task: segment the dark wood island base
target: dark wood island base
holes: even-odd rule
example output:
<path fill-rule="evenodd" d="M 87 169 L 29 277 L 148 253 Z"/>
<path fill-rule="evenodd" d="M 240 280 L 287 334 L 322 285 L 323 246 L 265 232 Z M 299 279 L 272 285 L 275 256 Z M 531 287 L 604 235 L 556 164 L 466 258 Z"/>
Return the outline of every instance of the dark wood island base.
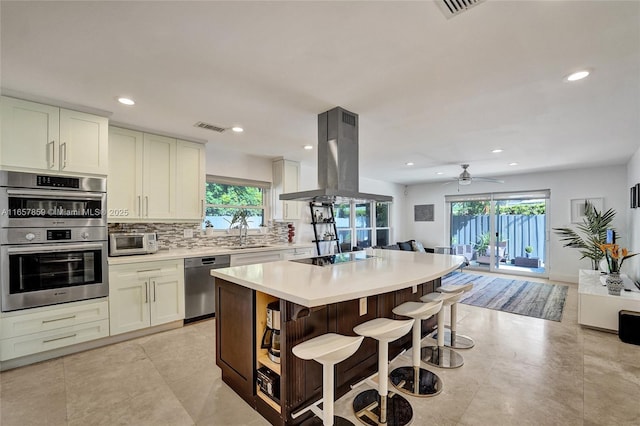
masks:
<path fill-rule="evenodd" d="M 322 397 L 322 366 L 314 361 L 306 361 L 299 359 L 292 354 L 292 348 L 303 341 L 330 332 L 354 336 L 353 328 L 357 325 L 375 318 L 382 317 L 402 319 L 391 312 L 393 308 L 407 301 L 418 301 L 421 296 L 434 291 L 440 284 L 440 278 L 410 288 L 368 297 L 364 300 L 356 299 L 310 308 L 280 299 L 281 337 L 281 364 L 274 364 L 266 355 L 266 350 L 261 348 L 261 340 L 266 324 L 266 304 L 279 300 L 272 296 L 216 277 L 216 364 L 222 369 L 222 380 L 273 425 L 296 425 L 311 417 L 311 412 L 294 420 L 290 415 Z M 357 352 L 351 357 L 336 366 L 335 384 L 336 388 L 335 397 L 339 398 L 350 390 L 350 386 L 373 374 L 377 367 L 377 341 L 366 338 Z M 257 384 L 258 369 L 268 367 L 279 381 L 279 400 L 275 400 L 262 391 Z M 391 344 L 389 348 L 390 360 L 411 346 L 411 333 Z M 435 318 L 423 321 L 423 336 L 435 327 Z M 366 312 L 360 311 L 366 304 Z"/>

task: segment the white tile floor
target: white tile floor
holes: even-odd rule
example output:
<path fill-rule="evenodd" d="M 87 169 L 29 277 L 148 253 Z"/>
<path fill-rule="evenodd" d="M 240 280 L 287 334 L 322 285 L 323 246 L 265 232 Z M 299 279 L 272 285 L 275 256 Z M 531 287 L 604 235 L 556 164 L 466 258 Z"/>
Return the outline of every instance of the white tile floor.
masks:
<path fill-rule="evenodd" d="M 640 425 L 640 347 L 620 342 L 616 335 L 582 328 L 577 324 L 577 287 L 571 284 L 562 322 L 549 321 L 463 305 L 459 309 L 459 330 L 474 337 L 477 347 L 462 352 L 466 365 L 456 370 L 436 370 L 444 381 L 444 392 L 433 398 L 410 398 L 415 414 L 412 425 Z M 214 321 L 210 320 L 182 328 L 1 373 L 0 378 L 0 425 L 244 425 L 264 425 L 269 424 L 249 407 L 221 381 L 219 369 L 215 366 Z M 351 412 L 351 402 L 358 388 L 343 397 L 336 403 L 336 412 L 358 424 Z M 398 358 L 392 366 L 408 364 L 409 358 Z"/>

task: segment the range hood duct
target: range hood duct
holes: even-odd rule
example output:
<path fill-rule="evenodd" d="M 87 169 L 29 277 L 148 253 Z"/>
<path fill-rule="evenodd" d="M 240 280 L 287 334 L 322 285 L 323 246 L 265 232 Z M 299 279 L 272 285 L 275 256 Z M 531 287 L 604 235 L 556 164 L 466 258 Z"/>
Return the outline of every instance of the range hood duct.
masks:
<path fill-rule="evenodd" d="M 318 202 L 335 203 L 348 202 L 352 200 L 366 202 L 370 201 L 389 202 L 393 200 L 391 196 L 380 195 L 363 193 L 359 192 L 359 176 L 358 169 L 359 165 L 358 150 L 358 115 L 339 107 L 337 107 L 318 115 L 318 185 L 321 189 L 282 194 L 278 197 L 281 200 L 310 201 Z"/>

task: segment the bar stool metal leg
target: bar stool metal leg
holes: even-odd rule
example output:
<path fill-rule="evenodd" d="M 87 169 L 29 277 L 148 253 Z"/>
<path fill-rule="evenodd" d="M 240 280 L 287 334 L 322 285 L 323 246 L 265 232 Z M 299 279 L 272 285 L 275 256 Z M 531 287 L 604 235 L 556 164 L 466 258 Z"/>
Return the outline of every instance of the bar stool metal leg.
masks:
<path fill-rule="evenodd" d="M 435 367 L 451 369 L 452 368 L 458 368 L 462 366 L 464 362 L 462 356 L 450 348 L 444 346 L 444 333 L 439 333 L 437 339 L 437 346 L 433 346 L 423 347 L 421 350 L 421 357 L 424 362 Z M 442 310 L 438 313 L 437 318 L 438 330 L 442 330 L 444 327 L 444 310 Z"/>
<path fill-rule="evenodd" d="M 471 337 L 463 335 L 457 333 L 456 329 L 457 317 L 457 303 L 451 305 L 451 326 L 449 327 L 445 326 L 444 331 L 444 346 L 456 349 L 469 349 L 474 347 L 475 343 Z M 439 331 L 438 329 L 432 337 L 437 339 Z"/>

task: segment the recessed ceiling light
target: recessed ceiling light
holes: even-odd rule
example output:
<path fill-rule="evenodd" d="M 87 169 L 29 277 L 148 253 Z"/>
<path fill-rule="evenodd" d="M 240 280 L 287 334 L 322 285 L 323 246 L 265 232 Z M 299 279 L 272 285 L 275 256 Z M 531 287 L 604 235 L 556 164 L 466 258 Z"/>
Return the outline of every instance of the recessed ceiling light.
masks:
<path fill-rule="evenodd" d="M 132 100 L 132 99 L 124 97 L 119 97 L 118 100 L 120 103 L 128 106 L 132 106 L 135 105 L 135 101 Z"/>
<path fill-rule="evenodd" d="M 313 146 L 311 145 L 305 145 L 303 148 L 306 150 L 312 150 L 313 148 Z"/>
<path fill-rule="evenodd" d="M 244 131 L 244 129 L 242 127 L 234 126 L 231 130 L 237 133 L 240 133 Z"/>
<path fill-rule="evenodd" d="M 492 150 L 492 153 L 499 153 L 503 152 L 503 150 L 498 148 L 499 149 L 496 149 Z"/>
<path fill-rule="evenodd" d="M 436 172 L 436 175 L 442 175 L 445 173 L 443 172 Z"/>
<path fill-rule="evenodd" d="M 406 165 L 408 166 L 412 166 L 415 164 L 412 162 L 407 162 Z"/>
<path fill-rule="evenodd" d="M 577 81 L 585 78 L 589 76 L 590 72 L 586 70 L 583 70 L 573 73 L 566 77 L 566 80 L 570 82 Z"/>
<path fill-rule="evenodd" d="M 511 162 L 513 163 L 509 163 L 509 166 L 516 166 L 519 164 L 516 162 Z"/>

